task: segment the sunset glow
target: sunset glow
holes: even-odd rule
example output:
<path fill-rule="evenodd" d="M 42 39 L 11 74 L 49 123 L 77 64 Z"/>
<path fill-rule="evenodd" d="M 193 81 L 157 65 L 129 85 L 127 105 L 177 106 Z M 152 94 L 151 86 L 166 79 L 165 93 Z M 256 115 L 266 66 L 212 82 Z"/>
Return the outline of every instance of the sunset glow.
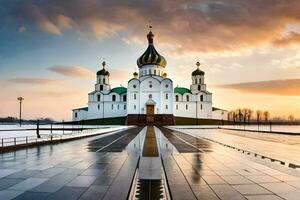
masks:
<path fill-rule="evenodd" d="M 0 117 L 18 116 L 18 106 L 17 97 L 24 96 L 23 109 L 23 118 L 32 118 L 48 117 L 58 120 L 71 120 L 71 108 L 85 106 L 88 100 L 86 94 L 93 90 L 96 77 L 95 73 L 101 68 L 101 61 L 105 60 L 111 75 L 111 86 L 116 87 L 121 85 L 126 86 L 133 73 L 137 68 L 136 60 L 143 52 L 147 44 L 145 36 L 148 32 L 149 20 L 152 25 L 155 35 L 156 49 L 166 57 L 168 75 L 174 82 L 174 86 L 178 85 L 189 87 L 191 73 L 195 68 L 195 62 L 199 60 L 204 71 L 207 87 L 213 94 L 213 106 L 229 110 L 246 107 L 256 110 L 268 110 L 272 117 L 286 117 L 291 114 L 300 119 L 300 17 L 299 13 L 300 1 L 277 1 L 265 0 L 241 1 L 237 0 L 227 1 L 203 0 L 155 1 L 83 0 L 65 1 L 57 0 L 47 1 L 19 0 L 1 1 L 0 8 L 0 73 L 1 101 Z"/>

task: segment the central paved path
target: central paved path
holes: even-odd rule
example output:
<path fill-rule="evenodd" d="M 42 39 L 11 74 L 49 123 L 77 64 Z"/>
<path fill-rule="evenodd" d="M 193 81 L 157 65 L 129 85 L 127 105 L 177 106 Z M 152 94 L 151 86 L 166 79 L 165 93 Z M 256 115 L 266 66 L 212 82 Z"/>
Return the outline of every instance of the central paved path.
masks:
<path fill-rule="evenodd" d="M 127 199 L 133 188 L 138 167 L 141 169 L 139 189 L 149 193 L 149 188 L 157 188 L 156 199 L 161 197 L 161 188 L 166 185 L 163 197 L 169 196 L 173 199 L 207 199 L 212 200 L 217 199 L 225 200 L 248 199 L 252 200 L 285 199 L 299 199 L 300 193 L 300 172 L 269 161 L 256 159 L 235 150 L 179 130 L 172 130 L 162 127 L 148 127 L 136 127 L 131 129 L 54 145 L 49 145 L 0 154 L 0 199 L 31 199 L 57 199 L 61 200 L 90 199 Z M 267 141 L 260 141 L 261 145 Z M 196 133 L 200 130 L 192 130 Z"/>

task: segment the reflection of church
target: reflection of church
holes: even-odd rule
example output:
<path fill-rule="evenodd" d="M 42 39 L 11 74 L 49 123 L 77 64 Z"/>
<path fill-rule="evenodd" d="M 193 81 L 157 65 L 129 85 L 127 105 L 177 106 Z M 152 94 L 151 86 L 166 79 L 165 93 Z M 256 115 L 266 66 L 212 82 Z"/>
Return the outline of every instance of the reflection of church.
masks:
<path fill-rule="evenodd" d="M 73 120 L 78 121 L 88 119 L 123 117 L 127 117 L 127 124 L 134 124 L 156 123 L 169 124 L 175 124 L 174 117 L 201 118 L 212 118 L 212 94 L 206 90 L 206 85 L 204 82 L 204 73 L 200 68 L 200 62 L 196 63 L 196 70 L 191 73 L 192 84 L 189 89 L 181 87 L 173 87 L 173 81 L 167 77 L 166 68 L 166 59 L 157 52 L 153 44 L 154 34 L 150 31 L 147 35 L 148 43 L 148 47 L 141 57 L 136 61 L 139 68 L 139 73 L 133 72 L 133 78 L 128 81 L 128 88 L 122 87 L 111 88 L 109 81 L 110 73 L 105 69 L 106 65 L 104 61 L 102 64 L 103 68 L 97 72 L 97 80 L 94 91 L 88 94 L 88 107 L 73 109 Z"/>

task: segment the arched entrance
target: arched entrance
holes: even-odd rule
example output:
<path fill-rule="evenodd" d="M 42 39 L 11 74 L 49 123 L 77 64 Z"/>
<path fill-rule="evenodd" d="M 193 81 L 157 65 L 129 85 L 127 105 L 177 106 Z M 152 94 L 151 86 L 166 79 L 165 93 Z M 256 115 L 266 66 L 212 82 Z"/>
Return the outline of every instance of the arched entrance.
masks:
<path fill-rule="evenodd" d="M 150 97 L 148 101 L 146 103 L 146 123 L 148 124 L 152 124 L 154 123 L 154 119 L 155 109 L 154 111 L 156 103 L 156 102 Z"/>
<path fill-rule="evenodd" d="M 154 122 L 154 105 L 146 105 L 146 120 L 147 124 L 153 124 Z"/>

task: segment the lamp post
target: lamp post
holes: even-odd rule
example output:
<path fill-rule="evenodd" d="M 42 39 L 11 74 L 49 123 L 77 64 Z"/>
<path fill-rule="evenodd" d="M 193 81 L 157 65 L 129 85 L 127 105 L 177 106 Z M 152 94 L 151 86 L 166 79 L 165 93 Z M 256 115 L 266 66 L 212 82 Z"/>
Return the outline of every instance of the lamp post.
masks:
<path fill-rule="evenodd" d="M 224 118 L 223 120 L 224 111 L 222 111 L 221 115 L 222 113 L 222 125 L 224 125 Z"/>
<path fill-rule="evenodd" d="M 18 97 L 17 99 L 19 102 L 19 123 L 21 127 L 22 117 L 21 119 L 22 115 L 22 101 L 25 99 L 22 97 Z"/>

